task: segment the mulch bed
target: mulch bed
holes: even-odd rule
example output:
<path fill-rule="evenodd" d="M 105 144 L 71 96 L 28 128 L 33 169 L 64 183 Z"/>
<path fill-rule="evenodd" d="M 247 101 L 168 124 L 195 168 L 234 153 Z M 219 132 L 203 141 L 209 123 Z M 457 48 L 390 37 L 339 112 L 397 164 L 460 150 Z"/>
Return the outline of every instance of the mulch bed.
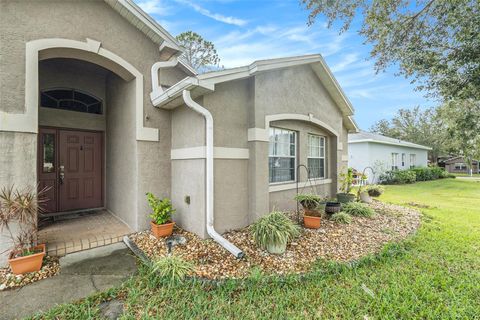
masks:
<path fill-rule="evenodd" d="M 260 267 L 265 273 L 272 274 L 303 273 L 308 271 L 313 262 L 320 258 L 344 262 L 358 259 L 368 254 L 378 252 L 387 242 L 398 241 L 415 232 L 420 223 L 420 214 L 417 210 L 375 201 L 370 206 L 375 210 L 376 214 L 373 218 L 353 217 L 351 224 L 339 224 L 323 218 L 320 230 L 303 229 L 303 234 L 288 246 L 286 252 L 282 255 L 274 255 L 258 248 L 255 244 L 247 228 L 226 233 L 224 237 L 244 251 L 246 258 L 239 260 L 211 239 L 203 240 L 197 236 L 181 229 L 175 229 L 175 234 L 184 236 L 187 240 L 187 244 L 176 246 L 173 251 L 175 255 L 179 255 L 195 264 L 195 276 L 210 279 L 241 278 L 249 275 L 253 267 Z M 131 235 L 132 240 L 152 259 L 168 255 L 164 239 L 157 239 L 146 231 Z M 296 214 L 291 214 L 293 219 Z"/>
<path fill-rule="evenodd" d="M 22 275 L 16 275 L 12 273 L 9 267 L 4 268 L 0 268 L 0 291 L 15 288 L 21 287 L 34 282 L 54 276 L 58 273 L 60 268 L 59 261 L 58 257 L 54 257 L 46 256 L 43 262 L 42 269 L 37 272 L 33 272 Z"/>

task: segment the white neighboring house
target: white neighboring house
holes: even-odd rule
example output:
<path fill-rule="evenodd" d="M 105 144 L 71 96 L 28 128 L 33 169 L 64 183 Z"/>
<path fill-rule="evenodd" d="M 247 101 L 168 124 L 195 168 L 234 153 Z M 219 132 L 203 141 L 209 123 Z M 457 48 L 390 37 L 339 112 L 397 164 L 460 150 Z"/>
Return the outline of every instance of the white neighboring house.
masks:
<path fill-rule="evenodd" d="M 403 170 L 415 167 L 427 167 L 428 152 L 432 148 L 388 137 L 378 134 L 363 131 L 358 133 L 349 134 L 348 139 L 348 149 L 349 153 L 348 166 L 353 168 L 362 173 L 366 167 L 371 167 L 376 174 L 372 175 L 372 171 L 368 169 L 365 172 L 369 178 L 369 183 L 376 183 L 381 173 L 391 170 Z"/>

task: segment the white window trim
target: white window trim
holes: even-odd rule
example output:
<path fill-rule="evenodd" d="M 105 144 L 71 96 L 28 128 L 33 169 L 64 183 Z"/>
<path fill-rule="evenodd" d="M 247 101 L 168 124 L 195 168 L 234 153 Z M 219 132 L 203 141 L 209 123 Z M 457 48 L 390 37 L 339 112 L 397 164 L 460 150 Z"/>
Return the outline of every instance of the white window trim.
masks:
<path fill-rule="evenodd" d="M 294 158 L 294 179 L 292 180 L 277 182 L 270 182 L 270 176 L 268 177 L 269 181 L 269 185 L 273 186 L 276 185 L 289 184 L 297 181 L 297 165 L 298 159 L 297 161 L 298 151 L 297 153 L 298 145 L 298 135 L 297 131 L 294 130 L 277 127 L 271 127 L 268 129 L 275 129 L 283 130 L 291 132 L 293 132 L 295 137 L 295 155 L 293 156 L 284 156 L 280 157 L 276 155 L 271 155 L 269 149 L 268 158 L 269 160 L 271 157 L 282 158 Z M 269 130 L 268 134 L 270 138 L 270 130 Z M 269 173 L 270 175 L 270 171 L 269 169 Z M 269 142 L 270 144 L 270 139 Z"/>
<path fill-rule="evenodd" d="M 324 166 L 323 177 L 315 177 L 313 178 L 307 177 L 307 179 L 312 180 L 323 180 L 327 178 L 327 156 L 326 158 L 327 150 L 327 144 L 326 146 L 327 141 L 326 137 L 321 135 L 310 133 L 308 133 L 307 138 L 307 168 L 308 166 L 308 159 L 323 159 L 324 161 Z M 314 136 L 323 139 L 323 157 L 314 157 L 309 155 L 310 151 L 310 141 L 309 136 Z"/>
<path fill-rule="evenodd" d="M 410 154 L 409 159 L 410 157 L 409 161 L 410 159 L 409 168 L 411 169 L 416 167 L 416 154 Z"/>
<path fill-rule="evenodd" d="M 392 152 L 391 155 L 391 169 L 394 170 L 398 170 L 398 158 L 399 154 L 397 153 Z"/>

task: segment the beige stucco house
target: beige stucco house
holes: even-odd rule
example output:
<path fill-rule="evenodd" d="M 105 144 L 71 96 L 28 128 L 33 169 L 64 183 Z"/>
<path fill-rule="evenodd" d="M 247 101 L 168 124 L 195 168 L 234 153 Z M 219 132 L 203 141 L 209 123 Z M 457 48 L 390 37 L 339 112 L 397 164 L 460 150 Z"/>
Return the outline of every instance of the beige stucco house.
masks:
<path fill-rule="evenodd" d="M 306 171 L 296 169 L 301 164 L 308 166 L 313 183 L 326 195 L 336 193 L 338 172 L 347 164 L 347 133 L 356 131 L 352 107 L 320 55 L 314 55 L 257 61 L 248 66 L 198 75 L 188 64 L 179 59 L 182 51 L 172 36 L 130 0 L 97 1 L 1 1 L 0 6 L 0 168 L 0 185 L 35 186 L 50 186 L 48 211 L 54 213 L 103 208 L 135 230 L 147 229 L 149 211 L 145 198 L 145 192 L 171 198 L 177 210 L 175 219 L 180 226 L 203 237 L 211 236 L 222 242 L 219 233 L 246 226 L 273 208 L 291 210 L 294 206 L 295 182 L 307 180 Z M 227 243 L 222 243 L 233 253 L 238 252 Z"/>

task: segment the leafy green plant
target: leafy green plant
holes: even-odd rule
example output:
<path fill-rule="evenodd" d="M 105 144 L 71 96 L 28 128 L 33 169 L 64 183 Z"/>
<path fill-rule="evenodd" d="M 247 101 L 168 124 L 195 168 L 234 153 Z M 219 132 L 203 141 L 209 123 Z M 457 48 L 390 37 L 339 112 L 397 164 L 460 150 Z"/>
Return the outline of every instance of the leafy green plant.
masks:
<path fill-rule="evenodd" d="M 286 244 L 296 237 L 300 235 L 300 227 L 287 217 L 282 212 L 274 211 L 263 217 L 249 227 L 250 229 L 254 240 L 259 247 L 263 249 L 266 249 L 268 245 L 281 245 Z"/>
<path fill-rule="evenodd" d="M 294 199 L 300 203 L 304 209 L 313 210 L 315 210 L 318 205 L 322 200 L 320 196 L 313 194 L 297 194 Z"/>
<path fill-rule="evenodd" d="M 349 215 L 356 216 L 370 217 L 374 216 L 375 212 L 367 205 L 363 203 L 355 202 L 349 202 L 351 203 L 347 203 L 342 206 L 342 211 Z"/>
<path fill-rule="evenodd" d="M 383 186 L 379 185 L 368 185 L 366 188 L 366 190 L 371 197 L 378 197 L 384 193 L 385 189 Z"/>
<path fill-rule="evenodd" d="M 168 280 L 173 282 L 182 281 L 183 279 L 194 271 L 194 265 L 190 262 L 185 260 L 178 256 L 173 255 L 171 256 L 162 257 L 153 262 L 152 269 L 152 273 L 158 273 L 162 277 Z"/>
<path fill-rule="evenodd" d="M 329 219 L 337 223 L 348 224 L 352 221 L 350 220 L 352 220 L 350 215 L 344 212 L 340 212 L 333 214 Z"/>
<path fill-rule="evenodd" d="M 344 193 L 350 193 L 354 180 L 353 170 L 352 168 L 348 168 L 346 172 L 344 172 L 340 173 L 340 190 Z"/>
<path fill-rule="evenodd" d="M 153 193 L 147 192 L 147 200 L 153 212 L 148 216 L 157 224 L 164 224 L 170 221 L 172 214 L 174 214 L 176 210 L 172 208 L 171 199 L 165 198 L 161 200 L 152 194 Z"/>

